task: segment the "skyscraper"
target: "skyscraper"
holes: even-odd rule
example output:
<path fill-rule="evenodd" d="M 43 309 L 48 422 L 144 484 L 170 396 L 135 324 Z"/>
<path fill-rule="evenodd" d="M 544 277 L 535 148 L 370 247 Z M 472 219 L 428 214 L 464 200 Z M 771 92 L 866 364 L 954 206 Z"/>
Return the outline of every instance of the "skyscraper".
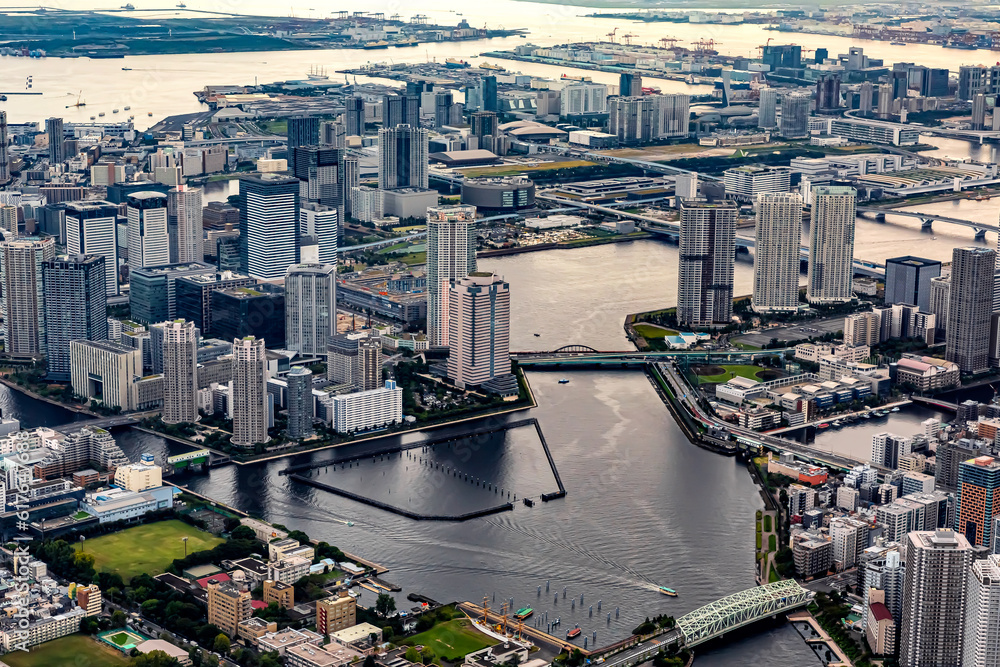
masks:
<path fill-rule="evenodd" d="M 297 179 L 271 173 L 267 173 L 257 176 L 241 176 L 240 181 L 240 240 L 241 262 L 245 272 L 252 277 L 269 280 L 283 277 L 288 267 L 297 262 L 297 245 L 298 241 L 297 214 L 299 202 L 299 183 Z"/>
<path fill-rule="evenodd" d="M 642 80 L 641 75 L 628 71 L 620 73 L 619 86 L 619 96 L 642 96 Z"/>
<path fill-rule="evenodd" d="M 202 190 L 181 184 L 168 192 L 168 219 L 172 235 L 170 247 L 176 249 L 171 258 L 172 263 L 202 262 L 204 258 L 204 235 L 202 221 L 203 212 L 202 199 Z"/>
<path fill-rule="evenodd" d="M 336 333 L 336 266 L 332 264 L 295 264 L 288 268 L 285 279 L 286 349 L 293 350 L 305 355 L 322 355 L 326 353 L 327 339 Z"/>
<path fill-rule="evenodd" d="M 105 257 L 98 255 L 58 256 L 42 263 L 45 309 L 47 378 L 57 381 L 69 381 L 71 376 L 70 340 L 102 340 L 108 338 L 106 289 L 105 276 Z"/>
<path fill-rule="evenodd" d="M 498 118 L 495 112 L 478 111 L 473 113 L 470 118 L 471 130 L 471 134 L 481 139 L 486 136 L 497 136 L 498 132 Z"/>
<path fill-rule="evenodd" d="M 378 157 L 379 161 L 379 189 L 385 189 L 411 187 L 428 188 L 428 131 L 415 126 L 399 125 L 394 127 L 384 128 L 379 131 Z"/>
<path fill-rule="evenodd" d="M 992 518 L 1000 512 L 1000 496 L 997 492 L 1000 488 L 1000 463 L 989 456 L 980 456 L 959 463 L 954 525 L 956 531 L 962 533 L 971 545 L 992 547 L 991 533 L 992 529 Z"/>
<path fill-rule="evenodd" d="M 963 535 L 947 530 L 910 532 L 905 539 L 905 572 L 899 647 L 899 662 L 902 667 L 957 667 L 962 664 L 964 617 L 969 569 L 972 561 L 972 548 Z"/>
<path fill-rule="evenodd" d="M 348 136 L 363 136 L 365 131 L 365 104 L 364 99 L 358 96 L 350 96 L 345 99 L 345 131 Z"/>
<path fill-rule="evenodd" d="M 198 389 L 197 374 L 197 358 L 198 338 L 193 321 L 175 320 L 163 324 L 163 345 L 162 349 L 163 367 L 163 405 L 162 420 L 168 424 L 198 421 L 197 394 Z"/>
<path fill-rule="evenodd" d="M 993 667 L 1000 664 L 1000 555 L 992 554 L 985 559 L 973 561 L 968 581 L 968 588 L 966 600 L 964 638 L 962 650 L 962 667 Z"/>
<path fill-rule="evenodd" d="M 311 370 L 297 366 L 290 370 L 286 376 L 287 388 L 287 403 L 288 407 L 287 436 L 292 439 L 301 439 L 309 437 L 313 434 L 312 424 L 313 420 L 312 375 Z"/>
<path fill-rule="evenodd" d="M 449 91 L 438 91 L 433 94 L 434 104 L 434 127 L 438 129 L 449 124 L 450 111 L 453 104 L 453 94 Z"/>
<path fill-rule="evenodd" d="M 946 360 L 956 362 L 963 373 L 973 374 L 987 371 L 989 367 L 989 330 L 992 307 L 996 253 L 992 250 L 974 246 L 953 249 L 953 253 L 946 332 Z"/>
<path fill-rule="evenodd" d="M 452 281 L 460 279 L 476 270 L 475 207 L 466 205 L 431 207 L 427 212 L 427 333 L 431 346 L 447 346 L 449 339 L 449 324 L 448 292 Z"/>
<path fill-rule="evenodd" d="M 131 269 L 170 264 L 168 224 L 167 196 L 157 192 L 138 192 L 127 196 L 127 236 L 128 264 Z"/>
<path fill-rule="evenodd" d="M 856 190 L 850 187 L 836 186 L 818 186 L 813 189 L 812 219 L 809 240 L 809 257 L 807 298 L 810 303 L 834 303 L 850 301 L 852 297 L 854 244 L 856 208 Z"/>
<path fill-rule="evenodd" d="M 761 88 L 759 96 L 758 127 L 762 129 L 773 129 L 777 127 L 777 113 L 778 91 L 774 88 Z"/>
<path fill-rule="evenodd" d="M 511 369 L 509 349 L 510 329 L 510 286 L 500 276 L 487 272 L 472 272 L 468 276 L 452 280 L 449 292 L 449 355 L 447 365 L 448 377 L 460 388 L 479 387 L 498 376 L 510 374 Z"/>
<path fill-rule="evenodd" d="M 870 114 L 873 109 L 874 85 L 869 81 L 865 81 L 860 85 L 859 94 L 859 110 L 864 114 Z"/>
<path fill-rule="evenodd" d="M 46 131 L 48 142 L 48 152 L 49 160 L 53 165 L 62 163 L 66 159 L 64 145 L 64 128 L 63 119 L 53 117 L 46 120 Z"/>
<path fill-rule="evenodd" d="M 9 161 L 7 141 L 7 120 L 5 111 L 0 110 L 0 184 L 3 184 L 10 180 Z"/>
<path fill-rule="evenodd" d="M 390 129 L 402 124 L 407 124 L 415 127 L 419 127 L 419 111 L 420 99 L 419 95 L 404 94 L 406 95 L 385 95 L 382 100 L 383 127 Z"/>
<path fill-rule="evenodd" d="M 787 139 L 805 138 L 809 136 L 808 121 L 810 113 L 811 97 L 807 94 L 786 93 L 781 96 L 781 114 L 779 130 L 781 136 Z"/>
<path fill-rule="evenodd" d="M 929 312 L 931 299 L 931 280 L 941 275 L 941 262 L 912 256 L 906 256 L 887 259 L 885 263 L 886 270 L 885 289 L 885 305 L 902 304 L 916 305 L 921 312 Z"/>
<path fill-rule="evenodd" d="M 481 78 L 482 100 L 483 110 L 487 111 L 498 112 L 499 110 L 497 86 L 497 80 L 495 75 L 488 75 Z"/>
<path fill-rule="evenodd" d="M 756 240 L 754 264 L 753 309 L 758 312 L 795 312 L 799 307 L 800 243 L 802 213 L 802 199 L 799 194 L 783 193 L 758 194 L 756 220 Z"/>
<path fill-rule="evenodd" d="M 68 255 L 100 255 L 104 257 L 103 269 L 105 273 L 106 296 L 116 296 L 118 292 L 118 254 L 117 231 L 117 207 L 109 202 L 99 201 L 88 201 L 84 202 L 73 202 L 67 205 L 65 213 L 66 247 Z"/>
<path fill-rule="evenodd" d="M 318 261 L 325 264 L 336 264 L 338 243 L 339 225 L 338 213 L 336 208 L 312 202 L 304 202 L 300 205 L 299 216 L 299 232 L 300 238 L 306 236 L 315 238 L 318 245 Z"/>
<path fill-rule="evenodd" d="M 237 446 L 250 448 L 257 444 L 267 442 L 268 405 L 266 388 L 267 378 L 265 341 L 249 336 L 244 338 L 234 340 L 233 349 L 233 374 L 231 398 L 232 402 L 233 430 L 232 443 Z"/>
<path fill-rule="evenodd" d="M 731 323 L 735 249 L 734 242 L 738 208 L 734 201 L 711 203 L 700 201 L 682 200 L 680 207 L 680 221 L 678 279 L 677 320 L 681 326 L 697 328 L 723 327 Z"/>
<path fill-rule="evenodd" d="M 356 158 L 348 156 L 343 148 L 323 146 L 303 146 L 295 149 L 291 155 L 290 171 L 300 181 L 299 200 L 305 202 L 310 202 L 336 208 L 339 220 L 345 220 L 347 198 L 350 188 L 358 185 L 358 163 Z"/>
<path fill-rule="evenodd" d="M 355 390 L 360 391 L 367 391 L 381 388 L 383 384 L 382 375 L 382 345 L 379 336 L 368 336 L 357 340 L 357 371 L 354 378 Z"/>
<path fill-rule="evenodd" d="M 55 257 L 55 247 L 53 239 L 20 238 L 0 243 L 0 283 L 2 287 L 3 334 L 6 354 L 13 356 L 37 356 L 44 353 L 47 345 L 45 317 L 45 292 L 43 282 L 43 263 Z"/>
<path fill-rule="evenodd" d="M 300 146 L 312 146 L 320 144 L 319 135 L 320 119 L 317 117 L 293 117 L 288 119 L 287 124 L 287 147 L 289 151 Z"/>
<path fill-rule="evenodd" d="M 839 75 L 835 74 L 823 74 L 817 79 L 816 86 L 816 105 L 817 111 L 831 111 L 840 108 L 840 86 L 841 80 Z"/>

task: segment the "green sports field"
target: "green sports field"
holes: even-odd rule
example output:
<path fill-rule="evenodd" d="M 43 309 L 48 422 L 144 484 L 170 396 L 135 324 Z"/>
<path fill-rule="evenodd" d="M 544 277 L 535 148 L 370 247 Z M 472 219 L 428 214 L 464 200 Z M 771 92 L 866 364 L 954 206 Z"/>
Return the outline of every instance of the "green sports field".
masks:
<path fill-rule="evenodd" d="M 102 646 L 92 639 L 83 635 L 75 634 L 32 647 L 29 652 L 15 651 L 4 655 L 1 660 L 11 667 L 51 667 L 60 665 L 87 667 L 126 667 L 130 661 L 119 652 Z"/>
<path fill-rule="evenodd" d="M 169 520 L 134 527 L 118 532 L 90 539 L 73 546 L 95 556 L 95 570 L 119 573 L 126 582 L 132 577 L 142 573 L 153 575 L 162 573 L 173 560 L 185 556 L 185 547 L 181 537 L 188 537 L 186 553 L 210 549 L 225 541 L 207 532 L 195 528 L 179 520 Z"/>
<path fill-rule="evenodd" d="M 497 643 L 494 639 L 477 631 L 468 619 L 461 618 L 440 623 L 429 630 L 406 639 L 403 643 L 407 645 L 429 647 L 439 657 L 450 662 L 459 660 L 467 654 L 493 645 Z"/>

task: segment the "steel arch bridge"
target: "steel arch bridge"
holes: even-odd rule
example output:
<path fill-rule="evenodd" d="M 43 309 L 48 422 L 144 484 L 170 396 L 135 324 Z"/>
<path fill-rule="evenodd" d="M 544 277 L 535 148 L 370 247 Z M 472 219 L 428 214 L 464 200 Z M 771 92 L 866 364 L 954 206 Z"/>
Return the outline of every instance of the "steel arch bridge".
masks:
<path fill-rule="evenodd" d="M 791 580 L 783 580 L 730 595 L 704 606 L 678 619 L 677 626 L 682 633 L 684 646 L 690 648 L 719 637 L 731 631 L 760 620 L 807 605 L 815 594 Z"/>
<path fill-rule="evenodd" d="M 578 344 L 572 344 L 570 345 L 566 345 L 553 351 L 552 354 L 561 353 L 598 353 L 599 351 L 589 346 Z"/>

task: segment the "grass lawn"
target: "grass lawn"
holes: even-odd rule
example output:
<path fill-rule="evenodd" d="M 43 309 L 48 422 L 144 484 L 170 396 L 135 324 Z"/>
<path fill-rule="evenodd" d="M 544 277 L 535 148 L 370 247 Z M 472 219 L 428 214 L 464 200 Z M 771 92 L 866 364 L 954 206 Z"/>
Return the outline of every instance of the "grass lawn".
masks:
<path fill-rule="evenodd" d="M 698 375 L 699 384 L 725 382 L 734 375 L 755 380 L 760 379 L 756 376 L 765 369 L 761 367 L 752 365 L 721 365 L 707 368 L 717 369 L 721 368 L 723 372 L 717 372 L 710 375 Z"/>
<path fill-rule="evenodd" d="M 406 639 L 402 644 L 414 646 L 422 645 L 430 648 L 439 657 L 449 662 L 453 662 L 459 660 L 467 654 L 496 644 L 495 640 L 477 631 L 468 619 L 462 618 L 438 624 L 429 630 Z"/>
<path fill-rule="evenodd" d="M 766 532 L 772 532 L 772 517 L 769 515 L 764 515 L 763 520 L 763 527 Z"/>
<path fill-rule="evenodd" d="M 770 552 L 777 552 L 776 541 L 776 537 L 774 534 L 770 534 L 768 540 L 768 548 Z"/>
<path fill-rule="evenodd" d="M 182 537 L 188 537 L 187 553 L 210 549 L 225 541 L 207 532 L 195 528 L 179 520 L 169 520 L 138 526 L 114 533 L 90 539 L 74 545 L 77 550 L 83 550 L 95 557 L 95 570 L 117 572 L 126 582 L 132 577 L 142 573 L 153 575 L 162 573 L 173 559 L 184 557 L 185 552 Z"/>
<path fill-rule="evenodd" d="M 409 266 L 426 264 L 426 251 L 421 251 L 423 252 L 410 253 L 398 259 Z"/>
<path fill-rule="evenodd" d="M 59 665 L 87 665 L 87 667 L 126 667 L 130 662 L 121 653 L 107 647 L 103 647 L 91 638 L 78 634 L 74 634 L 35 646 L 28 652 L 16 651 L 3 655 L 3 662 L 12 667 L 51 667 Z"/>
<path fill-rule="evenodd" d="M 568 161 L 546 162 L 532 166 L 526 164 L 504 165 L 492 167 L 481 167 L 457 170 L 467 177 L 489 176 L 494 177 L 514 175 L 526 172 L 535 172 L 591 166 L 596 164 L 592 162 L 581 160 L 572 160 Z"/>
<path fill-rule="evenodd" d="M 647 340 L 652 339 L 663 338 L 669 335 L 678 335 L 677 331 L 668 329 L 660 326 L 646 323 L 634 324 L 633 329 L 641 336 Z"/>

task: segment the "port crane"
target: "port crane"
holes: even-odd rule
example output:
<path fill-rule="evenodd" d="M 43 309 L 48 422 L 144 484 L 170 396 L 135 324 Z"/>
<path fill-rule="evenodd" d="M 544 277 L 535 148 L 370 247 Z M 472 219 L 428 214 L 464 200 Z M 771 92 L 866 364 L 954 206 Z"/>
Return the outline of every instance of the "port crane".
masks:
<path fill-rule="evenodd" d="M 679 40 L 675 38 L 668 37 L 664 37 L 659 40 L 662 48 L 673 48 Z"/>
<path fill-rule="evenodd" d="M 705 39 L 703 38 L 693 43 L 696 48 L 696 53 L 703 54 L 713 51 L 715 46 L 722 43 L 711 39 Z"/>
<path fill-rule="evenodd" d="M 611 32 L 606 35 L 609 39 L 609 40 L 613 45 L 615 42 L 615 36 L 617 32 L 618 28 L 616 26 Z"/>
<path fill-rule="evenodd" d="M 624 41 L 626 45 L 631 46 L 632 44 L 632 38 L 637 37 L 638 37 L 638 35 L 630 33 L 628 33 L 621 36 Z"/>

